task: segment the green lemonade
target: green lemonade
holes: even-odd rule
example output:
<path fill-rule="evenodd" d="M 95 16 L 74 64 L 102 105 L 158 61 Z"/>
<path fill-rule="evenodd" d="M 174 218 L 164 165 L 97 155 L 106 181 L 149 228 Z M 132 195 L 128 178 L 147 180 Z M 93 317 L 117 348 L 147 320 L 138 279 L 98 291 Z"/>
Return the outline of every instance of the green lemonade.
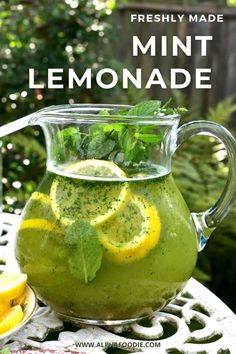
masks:
<path fill-rule="evenodd" d="M 60 314 L 77 318 L 96 320 L 125 320 L 147 315 L 165 306 L 183 287 L 191 275 L 196 263 L 197 255 L 197 239 L 190 213 L 170 174 L 151 178 L 139 177 L 133 180 L 113 181 L 87 179 L 47 172 L 37 192 L 34 193 L 24 209 L 22 221 L 19 227 L 16 243 L 16 256 L 22 272 L 27 273 L 29 283 L 34 287 L 40 299 Z"/>

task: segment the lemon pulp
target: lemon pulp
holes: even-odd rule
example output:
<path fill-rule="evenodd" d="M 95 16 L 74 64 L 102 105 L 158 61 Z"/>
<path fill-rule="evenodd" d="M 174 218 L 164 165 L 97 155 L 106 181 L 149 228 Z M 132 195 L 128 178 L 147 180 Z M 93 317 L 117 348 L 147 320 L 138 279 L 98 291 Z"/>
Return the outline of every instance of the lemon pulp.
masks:
<path fill-rule="evenodd" d="M 0 275 L 0 302 L 3 303 L 10 302 L 10 301 L 15 299 L 21 295 L 22 295 L 25 289 L 27 280 L 27 275 L 18 273 L 14 274 L 13 273 L 7 274 L 9 273 L 5 273 Z"/>

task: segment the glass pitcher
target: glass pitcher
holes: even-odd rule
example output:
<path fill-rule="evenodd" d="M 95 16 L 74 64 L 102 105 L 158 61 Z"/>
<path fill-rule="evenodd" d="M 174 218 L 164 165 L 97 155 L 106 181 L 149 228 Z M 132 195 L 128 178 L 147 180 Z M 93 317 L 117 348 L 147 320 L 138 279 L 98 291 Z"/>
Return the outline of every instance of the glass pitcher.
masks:
<path fill-rule="evenodd" d="M 44 131 L 47 150 L 47 171 L 38 189 L 32 196 L 24 209 L 17 236 L 15 249 L 18 262 L 22 271 L 28 274 L 29 282 L 37 292 L 39 298 L 64 318 L 75 323 L 102 324 L 111 325 L 128 323 L 149 315 L 162 308 L 181 291 L 190 277 L 196 264 L 198 250 L 202 250 L 212 232 L 228 211 L 236 197 L 236 143 L 231 134 L 224 128 L 214 123 L 203 121 L 191 122 L 178 128 L 179 114 L 154 116 L 124 116 L 120 114 L 131 107 L 115 105 L 73 105 L 49 107 L 38 112 L 29 120 L 32 125 L 40 125 Z M 224 190 L 220 198 L 214 206 L 205 212 L 191 214 L 181 194 L 176 186 L 171 173 L 171 159 L 178 146 L 193 135 L 208 135 L 220 139 L 227 149 L 229 164 L 229 176 Z"/>

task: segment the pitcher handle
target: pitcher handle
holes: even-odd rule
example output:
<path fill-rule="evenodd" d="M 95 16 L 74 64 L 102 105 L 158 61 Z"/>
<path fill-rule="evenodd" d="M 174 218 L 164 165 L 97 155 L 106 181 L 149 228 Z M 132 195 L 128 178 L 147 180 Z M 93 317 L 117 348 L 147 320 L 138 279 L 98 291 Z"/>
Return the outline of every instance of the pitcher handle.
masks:
<path fill-rule="evenodd" d="M 178 129 L 177 148 L 185 141 L 193 136 L 199 135 L 210 136 L 218 139 L 224 146 L 226 150 L 228 158 L 228 163 L 229 171 L 227 181 L 223 191 L 217 202 L 210 208 L 204 212 L 191 214 L 195 225 L 199 241 L 199 252 L 203 249 L 207 242 L 209 237 L 216 227 L 228 213 L 232 205 L 236 199 L 236 141 L 229 131 L 220 125 L 212 122 L 204 121 L 194 121 L 183 125 Z"/>

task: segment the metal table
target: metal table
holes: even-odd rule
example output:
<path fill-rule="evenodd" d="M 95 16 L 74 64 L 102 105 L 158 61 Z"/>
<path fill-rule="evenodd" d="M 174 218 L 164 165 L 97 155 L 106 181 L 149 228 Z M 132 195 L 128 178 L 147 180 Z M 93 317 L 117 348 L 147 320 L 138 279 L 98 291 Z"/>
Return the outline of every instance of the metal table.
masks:
<path fill-rule="evenodd" d="M 236 353 L 236 316 L 226 305 L 204 286 L 192 278 L 180 294 L 160 312 L 156 312 L 149 320 L 130 325 L 105 328 L 101 327 L 84 326 L 80 329 L 64 323 L 47 307 L 39 307 L 29 323 L 15 335 L 11 339 L 6 345 L 11 350 L 29 349 L 56 350 L 60 353 L 68 352 L 105 353 L 141 352 L 150 353 L 205 353 L 218 354 Z M 3 214 L 4 226 L 4 231 L 0 238 L 0 271 L 12 271 L 18 269 L 14 256 L 13 248 L 16 228 L 19 221 L 19 216 L 8 214 Z M 119 351 L 114 351 L 114 348 L 123 348 Z"/>

